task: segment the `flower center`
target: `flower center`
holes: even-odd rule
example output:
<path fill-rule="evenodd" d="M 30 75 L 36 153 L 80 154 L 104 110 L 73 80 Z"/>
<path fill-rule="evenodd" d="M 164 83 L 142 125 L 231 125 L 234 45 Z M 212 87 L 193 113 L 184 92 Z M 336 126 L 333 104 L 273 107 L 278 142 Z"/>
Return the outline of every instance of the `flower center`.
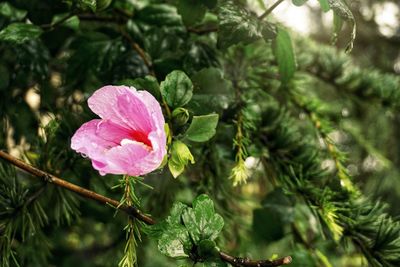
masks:
<path fill-rule="evenodd" d="M 153 149 L 151 141 L 149 140 L 147 135 L 144 133 L 137 131 L 131 131 L 128 137 L 121 140 L 120 144 L 122 145 L 129 144 L 140 143 L 146 146 L 147 149 L 151 150 Z"/>

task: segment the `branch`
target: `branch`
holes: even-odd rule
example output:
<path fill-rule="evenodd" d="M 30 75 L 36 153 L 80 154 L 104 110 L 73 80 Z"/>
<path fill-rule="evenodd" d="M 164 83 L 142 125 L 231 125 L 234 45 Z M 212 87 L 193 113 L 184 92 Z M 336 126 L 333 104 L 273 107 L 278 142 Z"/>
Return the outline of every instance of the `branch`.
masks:
<path fill-rule="evenodd" d="M 83 197 L 91 199 L 103 204 L 107 204 L 125 212 L 130 216 L 134 217 L 149 225 L 153 225 L 157 223 L 153 218 L 141 212 L 140 210 L 133 206 L 121 205 L 119 201 L 107 197 L 90 190 L 84 188 L 66 181 L 53 175 L 43 171 L 28 164 L 0 150 L 0 157 L 17 167 L 33 175 L 43 179 L 45 181 L 56 185 L 78 194 Z M 274 260 L 253 260 L 246 258 L 235 257 L 221 251 L 219 253 L 220 259 L 237 267 L 269 267 L 286 265 L 291 264 L 292 258 L 289 256 Z"/>
<path fill-rule="evenodd" d="M 216 27 L 210 27 L 208 28 L 187 28 L 187 31 L 192 33 L 200 35 L 207 34 L 213 32 L 217 32 L 218 30 L 218 28 Z"/>
<path fill-rule="evenodd" d="M 138 54 L 142 59 L 144 63 L 147 67 L 149 70 L 151 75 L 154 76 L 156 76 L 155 75 L 152 63 L 151 62 L 148 58 L 144 50 L 134 41 L 130 35 L 121 28 L 120 27 L 120 31 L 123 37 L 129 42 L 131 46 Z"/>
<path fill-rule="evenodd" d="M 219 252 L 219 255 L 222 260 L 231 264 L 234 266 L 258 267 L 269 267 L 287 265 L 291 263 L 292 259 L 290 256 L 288 256 L 274 260 L 253 260 L 246 258 L 234 257 L 223 252 Z"/>
<path fill-rule="evenodd" d="M 267 16 L 280 4 L 285 0 L 279 0 L 276 2 L 261 15 L 259 17 L 260 20 L 264 19 Z"/>
<path fill-rule="evenodd" d="M 0 150 L 0 157 L 4 159 L 10 163 L 27 172 L 33 175 L 43 179 L 45 181 L 56 185 L 83 196 L 83 197 L 91 199 L 103 204 L 107 204 L 125 212 L 130 215 L 133 216 L 147 224 L 155 224 L 155 220 L 148 216 L 144 214 L 139 210 L 133 206 L 121 205 L 119 201 L 106 197 L 97 193 L 74 184 L 57 177 L 34 167 Z"/>

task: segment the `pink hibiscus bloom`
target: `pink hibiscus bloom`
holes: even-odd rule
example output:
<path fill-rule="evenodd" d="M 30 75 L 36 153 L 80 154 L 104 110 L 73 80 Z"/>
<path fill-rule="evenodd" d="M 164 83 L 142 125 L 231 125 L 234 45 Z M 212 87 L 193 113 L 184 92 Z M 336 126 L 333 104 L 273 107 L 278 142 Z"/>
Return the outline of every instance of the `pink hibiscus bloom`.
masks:
<path fill-rule="evenodd" d="M 118 86 L 104 86 L 95 92 L 88 100 L 88 105 L 93 112 L 100 116 L 101 119 L 94 119 L 82 125 L 76 132 L 71 140 L 71 148 L 91 159 L 93 167 L 102 175 L 108 174 L 125 174 L 133 176 L 137 176 L 146 174 L 158 168 L 166 154 L 166 136 L 164 128 L 165 121 L 159 103 L 151 94 L 146 91 L 137 91 L 134 87 Z"/>

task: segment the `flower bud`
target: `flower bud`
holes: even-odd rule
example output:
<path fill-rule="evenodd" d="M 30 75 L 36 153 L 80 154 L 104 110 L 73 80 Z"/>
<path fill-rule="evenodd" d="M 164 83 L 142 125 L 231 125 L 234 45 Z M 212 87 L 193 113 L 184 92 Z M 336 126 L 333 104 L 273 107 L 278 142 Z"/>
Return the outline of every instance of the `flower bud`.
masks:
<path fill-rule="evenodd" d="M 173 123 L 178 126 L 182 126 L 182 125 L 186 124 L 189 119 L 189 113 L 187 109 L 179 107 L 179 108 L 174 109 L 172 113 Z"/>

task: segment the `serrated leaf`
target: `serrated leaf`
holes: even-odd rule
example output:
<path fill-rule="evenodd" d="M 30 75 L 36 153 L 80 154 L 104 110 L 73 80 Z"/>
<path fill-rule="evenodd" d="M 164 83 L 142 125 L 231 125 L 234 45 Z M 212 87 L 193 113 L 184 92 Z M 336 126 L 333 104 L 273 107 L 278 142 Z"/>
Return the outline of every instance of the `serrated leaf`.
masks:
<path fill-rule="evenodd" d="M 176 70 L 167 75 L 165 80 L 161 83 L 160 87 L 161 93 L 164 99 L 169 106 L 174 108 L 183 106 L 189 102 L 192 97 L 193 93 L 193 84 L 189 78 L 184 72 Z"/>
<path fill-rule="evenodd" d="M 178 140 L 177 140 L 172 143 L 171 151 L 171 155 L 168 164 L 169 169 L 174 178 L 178 177 L 184 170 L 186 165 L 190 162 L 193 164 L 194 162 L 194 158 L 189 149 L 185 144 Z"/>
<path fill-rule="evenodd" d="M 296 68 L 296 63 L 294 51 L 291 39 L 289 34 L 284 28 L 279 28 L 276 38 L 273 42 L 273 49 L 275 57 L 278 63 L 279 72 L 281 81 L 283 85 L 287 85 L 289 81 L 293 78 Z"/>
<path fill-rule="evenodd" d="M 158 242 L 158 248 L 161 253 L 169 257 L 178 259 L 185 258 L 189 257 L 188 252 L 191 247 L 191 241 L 188 232 L 184 226 L 180 225 L 169 225 L 167 229 L 163 233 L 161 237 Z"/>
<path fill-rule="evenodd" d="M 198 142 L 203 142 L 207 141 L 215 135 L 219 117 L 218 114 L 208 114 L 210 115 L 197 116 L 193 116 L 193 119 L 188 129 L 185 134 L 185 138 L 186 138 L 191 141 Z"/>
<path fill-rule="evenodd" d="M 240 43 L 248 44 L 263 38 L 266 39 L 272 39 L 275 35 L 275 30 L 274 25 L 264 21 L 259 20 L 256 16 L 252 14 L 243 7 L 240 6 L 232 1 L 225 1 L 220 5 L 218 14 L 219 22 L 218 46 L 224 49 L 232 45 Z"/>
<path fill-rule="evenodd" d="M 32 24 L 20 23 L 12 23 L 2 30 L 0 32 L 0 41 L 4 41 L 19 44 L 26 42 L 30 40 L 38 38 L 42 33 L 43 31 L 41 28 L 37 26 Z"/>
<path fill-rule="evenodd" d="M 167 217 L 166 222 L 169 224 L 181 224 L 181 216 L 183 212 L 188 206 L 180 202 L 175 202 L 172 208 L 171 207 L 170 215 Z"/>
<path fill-rule="evenodd" d="M 178 8 L 178 12 L 182 17 L 182 21 L 183 21 L 185 25 L 190 26 L 196 23 L 201 21 L 203 19 L 206 12 L 206 8 L 203 4 L 202 1 L 194 0 L 179 0 Z"/>
<path fill-rule="evenodd" d="M 224 225 L 224 220 L 220 215 L 215 213 L 213 201 L 206 195 L 203 194 L 197 197 L 193 202 L 193 208 L 185 209 L 182 215 L 182 219 L 194 243 L 198 245 L 201 240 L 208 239 L 213 241 L 217 238 Z"/>
<path fill-rule="evenodd" d="M 349 22 L 352 28 L 350 39 L 347 45 L 345 50 L 346 52 L 350 52 L 352 50 L 354 42 L 356 35 L 356 24 L 354 16 L 349 8 L 346 3 L 345 3 L 341 0 L 328 0 L 329 6 L 338 17 Z M 341 28 L 341 22 L 336 17 L 336 21 L 334 23 L 335 31 L 334 35 L 335 34 L 333 39 L 336 40 L 338 32 L 336 31 Z"/>

